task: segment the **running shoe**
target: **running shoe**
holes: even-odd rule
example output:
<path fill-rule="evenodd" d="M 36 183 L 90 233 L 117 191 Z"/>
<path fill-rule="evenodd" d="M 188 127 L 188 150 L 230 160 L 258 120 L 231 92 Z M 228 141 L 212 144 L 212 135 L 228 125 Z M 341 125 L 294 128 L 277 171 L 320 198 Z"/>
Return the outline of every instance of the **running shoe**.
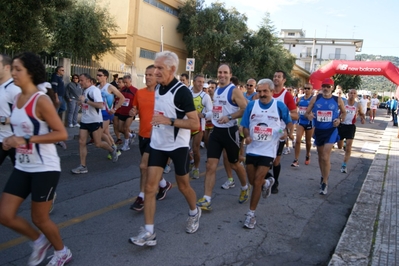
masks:
<path fill-rule="evenodd" d="M 189 168 L 189 172 L 191 172 L 194 166 L 194 162 L 190 162 Z"/>
<path fill-rule="evenodd" d="M 284 155 L 286 155 L 290 153 L 290 148 L 288 147 L 284 147 L 283 152 Z"/>
<path fill-rule="evenodd" d="M 310 163 L 310 156 L 306 156 L 305 161 L 305 165 L 309 165 Z"/>
<path fill-rule="evenodd" d="M 171 170 L 171 168 L 169 164 L 167 164 L 164 169 L 163 173 L 168 174 Z"/>
<path fill-rule="evenodd" d="M 126 151 L 130 150 L 130 148 L 128 144 L 129 143 L 126 143 L 122 146 L 121 151 Z"/>
<path fill-rule="evenodd" d="M 137 197 L 135 202 L 130 206 L 130 209 L 137 211 L 142 211 L 144 207 L 144 201 L 141 197 Z"/>
<path fill-rule="evenodd" d="M 197 207 L 197 214 L 193 216 L 191 216 L 189 215 L 187 219 L 186 232 L 191 234 L 196 232 L 198 230 L 199 226 L 199 220 L 201 216 L 201 212 L 202 214 L 201 208 Z"/>
<path fill-rule="evenodd" d="M 28 261 L 28 265 L 30 266 L 34 266 L 39 264 L 42 262 L 46 255 L 47 251 L 51 246 L 51 243 L 46 239 L 48 238 L 44 238 L 44 240 L 40 242 L 42 243 L 35 244 L 34 242 L 31 244 L 33 251 Z"/>
<path fill-rule="evenodd" d="M 320 195 L 326 195 L 327 193 L 327 189 L 328 185 L 326 183 L 322 183 L 320 190 Z"/>
<path fill-rule="evenodd" d="M 248 183 L 248 188 L 244 190 L 241 190 L 238 202 L 241 204 L 245 203 L 249 198 L 250 190 L 250 186 Z"/>
<path fill-rule="evenodd" d="M 277 194 L 279 191 L 278 186 L 276 183 L 272 186 L 271 193 L 273 194 Z"/>
<path fill-rule="evenodd" d="M 54 211 L 54 206 L 57 194 L 55 191 L 54 194 L 52 201 L 52 204 L 50 208 L 49 213 L 52 213 L 53 209 Z"/>
<path fill-rule="evenodd" d="M 203 210 L 212 210 L 211 203 L 212 202 L 208 202 L 205 198 L 202 198 L 198 200 L 196 204 L 197 206 Z"/>
<path fill-rule="evenodd" d="M 197 168 L 198 169 L 193 168 L 191 172 L 191 177 L 194 179 L 198 179 L 199 177 L 199 169 Z"/>
<path fill-rule="evenodd" d="M 223 189 L 227 189 L 225 190 L 232 188 L 234 188 L 235 187 L 235 183 L 233 179 L 232 182 L 229 178 L 221 187 Z"/>
<path fill-rule="evenodd" d="M 120 139 L 117 139 L 115 142 L 116 145 L 120 145 L 124 142 Z"/>
<path fill-rule="evenodd" d="M 347 169 L 346 165 L 342 165 L 340 170 L 342 174 L 343 173 L 347 173 Z"/>
<path fill-rule="evenodd" d="M 252 216 L 248 214 L 246 214 L 246 218 L 244 224 L 244 228 L 253 229 L 254 229 L 256 223 L 256 219 L 255 216 Z"/>
<path fill-rule="evenodd" d="M 201 148 L 205 148 L 205 146 L 204 142 L 201 141 L 200 146 Z"/>
<path fill-rule="evenodd" d="M 159 188 L 158 195 L 157 193 L 156 199 L 159 200 L 163 200 L 166 196 L 167 192 L 172 188 L 172 183 L 167 181 L 166 182 L 166 186 L 164 188 L 160 187 Z"/>
<path fill-rule="evenodd" d="M 66 247 L 67 251 L 64 255 L 60 257 L 60 256 L 56 254 L 56 252 L 53 253 L 55 254 L 51 256 L 52 258 L 48 264 L 46 265 L 49 266 L 62 266 L 65 264 L 66 264 L 72 260 L 72 254 L 69 248 Z"/>
<path fill-rule="evenodd" d="M 112 160 L 112 153 L 108 153 L 107 158 L 107 159 Z M 118 157 L 122 154 L 121 153 L 120 149 L 117 149 L 117 153 Z"/>
<path fill-rule="evenodd" d="M 86 166 L 83 166 L 82 165 L 78 166 L 78 167 L 71 170 L 72 173 L 75 174 L 83 174 L 88 173 L 88 170 Z"/>
<path fill-rule="evenodd" d="M 112 163 L 113 161 L 114 163 L 118 161 L 118 158 L 117 149 L 114 149 L 111 154 L 112 159 Z"/>
<path fill-rule="evenodd" d="M 299 164 L 297 159 L 295 159 L 291 165 L 291 167 L 299 167 Z"/>
<path fill-rule="evenodd" d="M 138 236 L 134 237 L 131 237 L 129 240 L 130 243 L 140 246 L 146 246 L 144 245 L 151 246 L 155 246 L 157 242 L 156 237 L 156 233 L 151 233 L 147 231 L 146 230 L 144 227 L 140 227 L 139 233 Z"/>
<path fill-rule="evenodd" d="M 134 141 L 136 137 L 136 133 L 131 133 L 129 137 L 128 145 L 131 146 Z"/>
<path fill-rule="evenodd" d="M 269 181 L 269 185 L 267 187 L 267 183 L 266 181 L 262 188 L 262 197 L 265 198 L 269 197 L 271 193 L 271 189 L 275 182 L 274 178 L 272 177 L 268 177 L 270 178 L 265 179 Z"/>
<path fill-rule="evenodd" d="M 80 124 L 76 123 L 75 125 L 74 123 L 74 127 L 76 127 L 80 128 Z"/>

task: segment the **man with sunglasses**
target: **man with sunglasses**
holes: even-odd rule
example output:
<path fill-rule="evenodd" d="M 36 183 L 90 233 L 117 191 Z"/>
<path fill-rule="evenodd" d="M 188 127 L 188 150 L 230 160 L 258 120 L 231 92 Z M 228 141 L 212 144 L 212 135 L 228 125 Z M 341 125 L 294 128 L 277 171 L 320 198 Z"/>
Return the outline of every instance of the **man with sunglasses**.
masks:
<path fill-rule="evenodd" d="M 246 84 L 246 92 L 243 93 L 244 97 L 249 101 L 251 101 L 255 99 L 256 93 L 255 89 L 256 85 L 256 80 L 251 78 L 250 80 L 249 78 Z"/>
<path fill-rule="evenodd" d="M 315 141 L 319 158 L 319 165 L 322 175 L 320 183 L 320 195 L 326 195 L 330 170 L 331 167 L 330 162 L 330 156 L 333 145 L 339 140 L 338 130 L 337 128 L 346 117 L 346 110 L 342 98 L 332 95 L 332 93 L 334 82 L 331 78 L 325 78 L 322 83 L 322 92 L 315 97 L 312 98 L 306 111 L 305 116 L 308 120 L 313 120 L 315 125 Z"/>

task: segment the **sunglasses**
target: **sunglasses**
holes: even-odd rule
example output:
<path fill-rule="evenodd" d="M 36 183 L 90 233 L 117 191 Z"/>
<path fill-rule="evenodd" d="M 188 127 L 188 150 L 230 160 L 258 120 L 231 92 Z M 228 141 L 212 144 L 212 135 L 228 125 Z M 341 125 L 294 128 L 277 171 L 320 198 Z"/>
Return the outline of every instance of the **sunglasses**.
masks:
<path fill-rule="evenodd" d="M 251 84 L 246 84 L 247 87 L 253 87 L 255 85 Z"/>
<path fill-rule="evenodd" d="M 324 85 L 323 83 L 322 88 L 331 88 L 331 85 L 325 84 Z"/>
<path fill-rule="evenodd" d="M 311 88 L 309 87 L 305 87 L 302 89 L 307 90 L 311 90 Z"/>
<path fill-rule="evenodd" d="M 99 74 L 96 75 L 99 77 L 101 77 L 105 75 Z"/>

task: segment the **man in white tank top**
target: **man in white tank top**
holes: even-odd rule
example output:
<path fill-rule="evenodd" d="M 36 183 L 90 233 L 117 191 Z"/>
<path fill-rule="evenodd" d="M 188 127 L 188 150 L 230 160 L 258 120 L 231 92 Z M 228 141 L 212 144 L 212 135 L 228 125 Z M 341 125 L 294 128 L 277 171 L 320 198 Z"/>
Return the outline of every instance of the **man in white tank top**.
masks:
<path fill-rule="evenodd" d="M 130 242 L 139 246 L 152 246 L 156 245 L 156 234 L 154 230 L 154 221 L 156 202 L 156 194 L 159 187 L 159 183 L 162 178 L 163 171 L 169 157 L 173 160 L 176 175 L 175 176 L 179 189 L 184 196 L 189 206 L 189 215 L 187 220 L 186 229 L 186 233 L 195 233 L 199 227 L 199 221 L 201 214 L 201 209 L 196 207 L 196 194 L 190 185 L 189 176 L 189 150 L 190 130 L 195 130 L 199 128 L 199 123 L 198 114 L 195 109 L 191 92 L 186 86 L 175 78 L 179 60 L 175 53 L 169 51 L 165 51 L 156 54 L 154 65 L 156 69 L 154 73 L 158 84 L 155 90 L 155 96 L 154 113 L 152 121 L 153 128 L 151 133 L 150 150 L 148 164 L 147 177 L 145 189 L 144 213 L 145 217 L 145 226 L 141 228 L 138 235 L 129 239 Z"/>
<path fill-rule="evenodd" d="M 357 92 L 355 89 L 351 89 L 348 94 L 348 98 L 345 103 L 346 115 L 344 120 L 340 124 L 338 128 L 338 132 L 340 139 L 338 142 L 338 148 L 340 149 L 344 147 L 345 151 L 344 159 L 341 168 L 341 173 L 347 173 L 347 163 L 351 155 L 351 151 L 353 140 L 355 136 L 356 128 L 355 124 L 356 122 L 357 115 L 360 115 L 361 119 L 361 123 L 364 124 L 365 122 L 365 111 L 362 105 L 354 100 L 357 98 Z M 346 147 L 344 144 L 344 138 L 346 141 Z"/>

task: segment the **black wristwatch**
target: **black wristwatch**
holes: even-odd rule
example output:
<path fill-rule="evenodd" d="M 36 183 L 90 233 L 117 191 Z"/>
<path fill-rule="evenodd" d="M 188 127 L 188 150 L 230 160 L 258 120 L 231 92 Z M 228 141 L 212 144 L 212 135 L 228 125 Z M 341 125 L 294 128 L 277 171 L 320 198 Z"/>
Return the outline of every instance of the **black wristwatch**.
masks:
<path fill-rule="evenodd" d="M 84 101 L 84 102 L 86 105 L 88 101 L 87 97 Z"/>
<path fill-rule="evenodd" d="M 228 114 L 227 116 L 229 120 L 232 120 L 233 119 L 231 115 L 232 114 Z"/>
<path fill-rule="evenodd" d="M 8 119 L 4 116 L 1 116 L 0 118 L 0 122 L 2 125 L 6 125 L 6 120 Z"/>
<path fill-rule="evenodd" d="M 171 124 L 171 126 L 174 126 L 175 118 L 170 118 Z"/>
<path fill-rule="evenodd" d="M 30 140 L 31 136 L 29 135 L 24 135 L 23 137 L 25 140 L 26 145 L 26 149 L 29 149 Z"/>

